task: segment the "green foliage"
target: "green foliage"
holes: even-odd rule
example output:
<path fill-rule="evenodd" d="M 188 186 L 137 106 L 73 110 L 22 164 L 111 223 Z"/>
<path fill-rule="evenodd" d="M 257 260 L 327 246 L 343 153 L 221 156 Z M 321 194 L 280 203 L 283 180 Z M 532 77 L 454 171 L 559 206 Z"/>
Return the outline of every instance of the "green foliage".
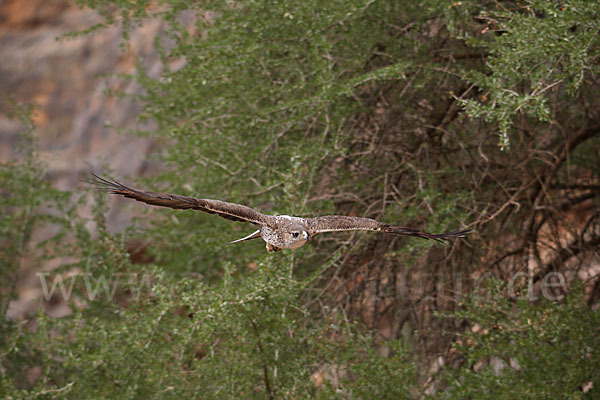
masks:
<path fill-rule="evenodd" d="M 306 204 L 313 188 L 315 175 L 320 166 L 339 151 L 336 147 L 343 146 L 341 134 L 346 118 L 360 105 L 348 97 L 357 89 L 372 82 L 401 79 L 408 63 L 398 62 L 364 73 L 363 66 L 379 40 L 391 41 L 379 23 L 387 18 L 387 5 L 374 2 L 344 2 L 323 5 L 318 2 L 304 2 L 296 4 L 250 2 L 234 7 L 224 1 L 206 4 L 186 3 L 168 3 L 174 14 L 184 5 L 201 17 L 193 27 L 183 26 L 171 13 L 166 17 L 172 25 L 171 35 L 176 44 L 165 59 L 165 72 L 160 80 L 150 78 L 141 65 L 135 78 L 145 87 L 143 119 L 148 118 L 157 123 L 160 129 L 152 134 L 162 135 L 172 140 L 163 155 L 169 170 L 158 179 L 168 181 L 170 189 L 218 198 L 226 194 L 226 199 L 254 205 L 270 204 L 274 213 L 301 214 L 309 211 Z M 177 216 L 163 220 L 157 228 L 166 233 L 158 245 L 161 264 L 169 262 L 175 254 L 199 254 L 194 264 L 206 266 L 202 273 L 210 277 L 217 269 L 219 256 L 228 253 L 221 242 L 211 241 L 222 233 L 223 223 L 203 215 Z M 181 68 L 172 71 L 170 62 L 183 57 L 187 63 Z M 257 258 L 257 253 L 251 250 L 246 257 L 248 261 Z M 168 232 L 180 232 L 176 241 Z M 201 223 L 202 235 L 196 233 Z M 198 247 L 200 241 L 210 245 Z M 232 237 L 247 233 L 238 231 Z"/>
<path fill-rule="evenodd" d="M 417 384 L 416 363 L 413 356 L 399 340 L 386 342 L 387 350 L 391 351 L 389 356 L 382 356 L 371 341 L 358 337 L 357 340 L 347 343 L 348 358 L 343 364 L 348 367 L 348 372 L 341 382 L 342 391 L 348 394 L 350 398 L 407 399 L 418 398 L 419 388 Z"/>
<path fill-rule="evenodd" d="M 600 325 L 600 310 L 588 308 L 581 285 L 576 285 L 561 305 L 544 299 L 537 306 L 525 300 L 507 301 L 504 286 L 499 284 L 491 289 L 484 298 L 475 295 L 464 305 L 464 309 L 451 316 L 469 322 L 469 326 L 454 347 L 465 359 L 461 368 L 454 370 L 447 369 L 443 375 L 443 384 L 438 397 L 446 399 L 499 399 L 578 398 L 596 398 L 600 392 L 600 337 L 597 330 Z"/>
<path fill-rule="evenodd" d="M 17 117 L 23 126 L 18 147 L 18 159 L 0 165 L 1 194 L 0 199 L 0 241 L 1 247 L 0 268 L 3 272 L 0 276 L 1 287 L 8 289 L 0 295 L 0 318 L 4 318 L 21 260 L 27 255 L 32 255 L 31 240 L 33 231 L 52 224 L 63 224 L 72 212 L 68 194 L 50 187 L 45 180 L 45 168 L 39 159 L 37 149 L 37 139 L 35 129 L 31 120 L 31 114 L 35 111 L 30 107 L 23 106 L 6 99 L 12 117 Z M 53 212 L 39 213 L 40 207 L 51 208 Z M 58 235 L 53 238 L 47 240 L 47 242 L 58 239 Z"/>
<path fill-rule="evenodd" d="M 62 392 L 63 389 L 48 389 L 48 379 L 55 356 L 50 330 L 60 327 L 60 322 L 51 320 L 41 312 L 36 319 L 39 325 L 37 335 L 25 335 L 20 326 L 6 318 L 8 303 L 13 299 L 17 274 L 24 261 L 41 263 L 53 260 L 60 266 L 50 276 L 40 271 L 38 277 L 48 285 L 42 285 L 47 300 L 59 295 L 83 298 L 84 284 L 70 285 L 68 279 L 61 281 L 67 272 L 78 271 L 87 279 L 93 281 L 99 276 L 106 276 L 117 271 L 127 270 L 128 258 L 120 235 L 112 235 L 107 232 L 104 222 L 105 203 L 101 201 L 93 208 L 95 233 L 89 232 L 89 221 L 77 214 L 81 201 L 70 193 L 52 188 L 46 180 L 46 165 L 40 160 L 37 144 L 37 134 L 31 120 L 33 109 L 7 100 L 7 105 L 12 111 L 11 115 L 19 119 L 23 128 L 19 136 L 20 150 L 16 159 L 0 165 L 0 178 L 2 194 L 0 198 L 0 240 L 1 248 L 0 267 L 2 286 L 0 333 L 0 379 L 8 384 L 0 386 L 7 393 L 1 393 L 3 398 L 20 398 L 26 394 L 33 396 Z M 42 378 L 30 393 L 16 388 L 26 386 L 28 370 L 43 364 Z M 104 299 L 96 300 L 100 308 L 94 308 L 93 299 L 89 304 L 91 309 L 98 311 L 114 308 L 115 304 Z M 37 241 L 32 240 L 34 232 L 38 234 Z M 68 383 L 64 390 L 69 389 L 74 383 Z"/>
<path fill-rule="evenodd" d="M 599 73 L 600 40 L 598 36 L 600 3 L 583 0 L 577 0 L 562 2 L 529 0 L 516 3 L 509 8 L 501 7 L 481 11 L 480 18 L 487 20 L 486 33 L 480 37 L 469 37 L 467 43 L 481 47 L 488 52 L 485 71 L 469 71 L 468 78 L 482 92 L 480 100 L 464 100 L 468 114 L 473 117 L 481 117 L 497 125 L 501 136 L 500 145 L 506 147 L 510 143 L 508 134 L 515 118 L 520 114 L 543 121 L 551 122 L 554 117 L 548 100 L 557 93 L 575 95 L 583 82 L 584 74 L 595 74 Z"/>

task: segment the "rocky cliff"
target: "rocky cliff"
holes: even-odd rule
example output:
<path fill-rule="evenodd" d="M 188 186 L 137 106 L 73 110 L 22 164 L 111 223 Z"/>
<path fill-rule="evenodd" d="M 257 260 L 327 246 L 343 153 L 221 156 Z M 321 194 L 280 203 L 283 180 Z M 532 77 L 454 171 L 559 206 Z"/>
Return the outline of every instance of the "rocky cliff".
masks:
<path fill-rule="evenodd" d="M 34 117 L 39 137 L 40 153 L 49 166 L 47 177 L 52 186 L 77 193 L 81 188 L 80 179 L 91 171 L 109 167 L 120 177 L 139 176 L 153 166 L 146 158 L 154 146 L 153 140 L 117 133 L 121 129 L 136 128 L 137 106 L 127 98 L 117 98 L 106 95 L 106 89 L 116 89 L 131 93 L 140 92 L 135 84 L 118 79 L 113 75 L 133 72 L 137 59 L 142 59 L 151 75 L 157 75 L 162 68 L 153 50 L 152 42 L 162 29 L 161 23 L 150 21 L 131 33 L 130 45 L 125 52 L 120 48 L 122 33 L 118 26 L 75 38 L 64 38 L 65 34 L 86 29 L 102 20 L 95 11 L 79 8 L 62 0 L 5 0 L 0 2 L 0 94 L 20 102 L 35 104 L 36 110 Z M 19 299 L 12 302 L 8 315 L 17 316 L 35 309 L 36 303 L 31 301 L 41 296 L 40 283 L 34 272 L 50 268 L 24 260 L 17 286 Z M 4 99 L 0 102 L 0 163 L 19 157 L 16 147 L 21 126 L 18 121 L 8 116 L 8 108 Z M 108 220 L 112 229 L 120 230 L 128 223 L 130 215 L 113 206 Z"/>

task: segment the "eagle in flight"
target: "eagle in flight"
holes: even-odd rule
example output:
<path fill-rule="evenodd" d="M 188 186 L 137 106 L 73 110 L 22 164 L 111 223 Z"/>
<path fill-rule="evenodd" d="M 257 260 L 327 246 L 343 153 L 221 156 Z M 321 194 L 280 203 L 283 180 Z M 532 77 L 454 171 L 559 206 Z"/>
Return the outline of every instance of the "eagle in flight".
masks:
<path fill-rule="evenodd" d="M 384 223 L 368 218 L 349 216 L 331 215 L 312 218 L 306 218 L 284 215 L 275 216 L 263 214 L 247 206 L 213 199 L 199 199 L 180 195 L 143 191 L 130 188 L 114 180 L 107 180 L 92 173 L 94 179 L 89 182 L 110 192 L 148 204 L 176 209 L 192 209 L 218 215 L 229 220 L 241 222 L 248 222 L 258 226 L 256 231 L 247 236 L 229 243 L 236 243 L 261 237 L 266 243 L 267 251 L 278 251 L 282 249 L 295 249 L 301 247 L 311 238 L 320 233 L 328 232 L 362 230 L 388 233 L 411 236 L 440 241 L 463 237 L 470 233 L 470 229 L 437 234 L 433 234 L 406 227 Z"/>

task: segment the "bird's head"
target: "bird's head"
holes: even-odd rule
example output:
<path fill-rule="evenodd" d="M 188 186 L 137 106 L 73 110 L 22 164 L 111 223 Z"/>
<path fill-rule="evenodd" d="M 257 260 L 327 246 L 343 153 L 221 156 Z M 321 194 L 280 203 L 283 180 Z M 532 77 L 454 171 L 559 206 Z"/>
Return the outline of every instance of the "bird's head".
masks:
<path fill-rule="evenodd" d="M 295 249 L 300 247 L 308 241 L 309 237 L 309 233 L 303 228 L 298 228 L 290 230 L 289 235 L 290 235 L 289 239 L 289 248 Z"/>

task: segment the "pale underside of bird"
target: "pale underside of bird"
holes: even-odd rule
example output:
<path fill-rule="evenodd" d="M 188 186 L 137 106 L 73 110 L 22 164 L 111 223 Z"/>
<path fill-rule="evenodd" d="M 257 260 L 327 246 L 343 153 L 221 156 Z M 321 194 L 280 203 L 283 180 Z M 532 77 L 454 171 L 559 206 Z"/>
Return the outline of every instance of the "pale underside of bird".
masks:
<path fill-rule="evenodd" d="M 267 251 L 277 251 L 283 249 L 296 249 L 307 243 L 311 238 L 320 233 L 343 231 L 373 231 L 410 236 L 440 241 L 463 237 L 470 233 L 470 229 L 437 234 L 433 234 L 402 226 L 383 223 L 373 219 L 360 217 L 336 215 L 321 216 L 313 218 L 306 218 L 283 215 L 276 216 L 263 214 L 249 207 L 239 204 L 210 199 L 199 199 L 181 195 L 143 191 L 130 188 L 114 180 L 108 180 L 92 174 L 95 179 L 88 181 L 97 187 L 119 195 L 139 201 L 147 204 L 175 209 L 190 209 L 218 215 L 229 220 L 251 223 L 258 226 L 257 230 L 249 235 L 229 243 L 236 243 L 261 237 L 266 243 Z"/>

